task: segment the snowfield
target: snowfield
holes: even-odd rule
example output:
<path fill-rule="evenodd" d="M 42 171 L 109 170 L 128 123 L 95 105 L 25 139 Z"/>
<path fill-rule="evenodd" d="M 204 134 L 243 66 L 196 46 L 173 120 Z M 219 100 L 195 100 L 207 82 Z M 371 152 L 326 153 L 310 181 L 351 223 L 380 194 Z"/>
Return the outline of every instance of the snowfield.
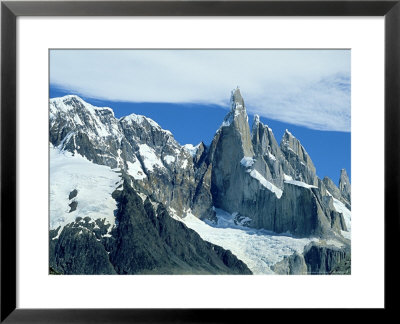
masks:
<path fill-rule="evenodd" d="M 283 235 L 264 230 L 248 228 L 234 223 L 234 216 L 221 209 L 215 209 L 217 214 L 218 222 L 216 225 L 209 222 L 205 222 L 199 219 L 189 212 L 186 215 L 183 219 L 175 218 L 183 222 L 185 225 L 194 230 L 205 240 L 229 250 L 247 265 L 254 274 L 274 274 L 270 267 L 284 258 L 284 256 L 289 256 L 295 252 L 302 253 L 305 246 L 312 241 L 316 241 L 319 239 L 301 238 L 303 239 L 294 238 L 288 235 Z"/>
<path fill-rule="evenodd" d="M 74 221 L 78 217 L 89 217 L 94 220 L 97 219 L 106 219 L 105 223 L 111 224 L 109 231 L 115 223 L 115 219 L 114 212 L 117 208 L 117 204 L 110 194 L 122 183 L 120 175 L 109 167 L 95 164 L 89 161 L 85 158 L 77 154 L 73 156 L 70 152 L 60 151 L 58 148 L 50 147 L 50 229 L 56 229 L 60 226 L 59 234 L 64 226 Z M 77 201 L 77 207 L 75 211 L 69 212 L 71 209 L 69 205 L 73 201 Z M 75 189 L 78 191 L 76 197 L 69 199 L 70 193 Z"/>

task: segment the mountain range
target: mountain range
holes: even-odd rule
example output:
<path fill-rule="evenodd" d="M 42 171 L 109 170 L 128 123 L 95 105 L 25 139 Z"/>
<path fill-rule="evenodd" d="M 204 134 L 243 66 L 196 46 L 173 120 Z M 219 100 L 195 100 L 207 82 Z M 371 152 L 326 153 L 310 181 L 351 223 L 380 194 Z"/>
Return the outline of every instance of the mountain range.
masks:
<path fill-rule="evenodd" d="M 237 88 L 231 92 L 230 109 L 210 144 L 180 145 L 169 131 L 162 129 L 153 119 L 134 114 L 117 119 L 111 108 L 93 106 L 75 95 L 50 99 L 49 118 L 50 162 L 50 266 L 53 271 L 63 274 L 252 274 L 264 273 L 283 274 L 309 274 L 350 273 L 351 253 L 351 185 L 345 169 L 340 171 L 339 187 L 328 177 L 320 179 L 311 158 L 298 140 L 287 129 L 279 145 L 271 129 L 255 116 L 251 129 L 241 91 Z"/>

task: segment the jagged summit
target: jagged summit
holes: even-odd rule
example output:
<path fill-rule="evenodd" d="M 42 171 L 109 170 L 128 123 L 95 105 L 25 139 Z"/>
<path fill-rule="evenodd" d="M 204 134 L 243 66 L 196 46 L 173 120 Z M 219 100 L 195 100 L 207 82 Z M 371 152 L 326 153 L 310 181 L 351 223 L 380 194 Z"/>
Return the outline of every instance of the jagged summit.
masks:
<path fill-rule="evenodd" d="M 228 155 L 246 156 L 253 156 L 254 154 L 251 142 L 250 131 L 248 120 L 248 116 L 245 108 L 245 104 L 238 87 L 231 92 L 231 109 L 225 117 L 221 126 L 217 132 L 219 141 L 220 136 L 223 142 L 228 141 L 223 145 L 227 148 L 232 146 L 233 152 Z M 213 141 L 217 145 L 216 138 Z"/>
<path fill-rule="evenodd" d="M 255 114 L 254 117 L 253 124 L 258 124 L 260 121 L 260 116 L 257 114 Z"/>
<path fill-rule="evenodd" d="M 246 110 L 244 101 L 240 92 L 239 87 L 231 91 L 230 106 L 231 108 L 229 112 L 225 117 L 221 127 L 226 127 L 232 124 L 242 132 L 245 132 L 246 124 L 248 129 L 248 116 Z"/>
<path fill-rule="evenodd" d="M 311 185 L 317 185 L 318 181 L 316 175 L 316 169 L 309 155 L 298 139 L 295 137 L 286 129 L 281 142 L 280 147 L 287 160 L 296 172 L 299 180 Z"/>
<path fill-rule="evenodd" d="M 294 137 L 292 133 L 287 129 L 285 129 L 284 137 L 285 135 L 291 137 L 289 136 Z"/>
<path fill-rule="evenodd" d="M 172 136 L 173 136 L 171 132 L 168 130 L 163 129 L 159 124 L 152 119 L 148 117 L 145 116 L 132 113 L 132 114 L 125 116 L 121 117 L 119 120 L 120 123 L 134 123 L 138 124 L 142 126 L 147 125 L 156 129 L 159 131 L 164 132 Z"/>
<path fill-rule="evenodd" d="M 346 199 L 350 204 L 351 200 L 351 186 L 349 178 L 345 169 L 341 169 L 340 177 L 339 182 L 339 188 L 342 195 L 344 199 Z"/>
<path fill-rule="evenodd" d="M 114 118 L 114 112 L 112 108 L 108 107 L 100 107 L 94 106 L 87 102 L 79 96 L 74 94 L 69 94 L 71 95 L 66 95 L 62 97 L 52 98 L 50 100 L 50 107 L 55 106 L 60 110 L 67 111 L 73 109 L 84 109 L 89 111 L 93 113 L 97 111 L 104 111 L 107 113 L 111 113 Z M 49 111 L 52 112 L 52 110 Z"/>
<path fill-rule="evenodd" d="M 50 99 L 51 103 L 53 101 L 64 101 L 70 99 L 75 99 L 82 102 L 86 102 L 79 96 L 74 94 L 67 94 L 69 95 L 65 95 L 61 97 L 51 98 Z"/>
<path fill-rule="evenodd" d="M 244 110 L 245 112 L 245 106 L 243 98 L 240 91 L 239 87 L 237 87 L 237 88 L 231 91 L 231 97 L 230 101 L 231 105 L 231 109 L 232 111 L 237 110 Z"/>

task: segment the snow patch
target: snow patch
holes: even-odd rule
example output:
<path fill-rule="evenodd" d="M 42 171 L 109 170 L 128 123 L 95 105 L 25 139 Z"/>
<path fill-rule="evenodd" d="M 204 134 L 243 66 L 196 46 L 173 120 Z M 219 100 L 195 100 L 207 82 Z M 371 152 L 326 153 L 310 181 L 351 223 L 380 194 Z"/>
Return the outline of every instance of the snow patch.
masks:
<path fill-rule="evenodd" d="M 180 221 L 182 221 L 182 218 L 178 216 L 178 215 L 177 211 L 173 208 L 172 207 L 168 207 L 168 211 L 170 216 L 174 219 Z"/>
<path fill-rule="evenodd" d="M 196 157 L 194 156 L 196 155 L 200 144 L 197 144 L 199 145 L 194 146 L 191 144 L 186 144 L 182 146 L 184 147 L 183 148 L 187 151 L 189 152 L 192 157 Z"/>
<path fill-rule="evenodd" d="M 139 161 L 139 160 L 136 159 L 136 161 L 132 163 L 132 162 L 127 161 L 128 170 L 127 171 L 129 175 L 130 175 L 137 180 L 142 180 L 147 177 L 143 170 Z"/>
<path fill-rule="evenodd" d="M 187 167 L 188 161 L 185 159 L 184 159 L 181 165 L 181 168 L 185 169 Z"/>
<path fill-rule="evenodd" d="M 287 129 L 286 128 L 285 133 L 286 133 L 291 136 L 294 137 L 291 132 Z"/>
<path fill-rule="evenodd" d="M 158 156 L 156 154 L 153 148 L 150 147 L 146 144 L 140 144 L 139 147 L 139 152 L 142 158 L 143 158 L 143 162 L 145 167 L 148 171 L 152 172 L 154 171 L 154 167 L 157 167 L 161 169 L 165 168 Z"/>
<path fill-rule="evenodd" d="M 231 122 L 231 120 L 227 119 L 229 120 L 224 120 L 220 127 L 226 127 L 230 126 Z"/>
<path fill-rule="evenodd" d="M 254 170 L 253 169 L 250 173 L 250 176 L 259 181 L 262 186 L 263 186 L 275 194 L 278 199 L 281 198 L 283 191 L 277 187 L 273 184 L 266 180 L 258 171 Z"/>
<path fill-rule="evenodd" d="M 341 233 L 343 237 L 349 240 L 351 240 L 351 232 L 347 231 L 345 231 L 341 230 Z"/>
<path fill-rule="evenodd" d="M 136 191 L 137 194 L 139 195 L 143 202 L 145 202 L 145 201 L 147 198 L 147 196 L 141 192 Z"/>
<path fill-rule="evenodd" d="M 276 157 L 268 151 L 268 155 L 269 159 L 274 160 L 272 161 L 276 161 Z"/>
<path fill-rule="evenodd" d="M 164 155 L 164 160 L 167 164 L 171 164 L 171 163 L 175 162 L 175 157 L 170 155 L 166 155 L 165 157 Z"/>
<path fill-rule="evenodd" d="M 317 186 L 311 185 L 308 184 L 300 181 L 294 180 L 286 180 L 285 178 L 284 182 L 290 184 L 297 186 L 302 187 L 309 189 L 314 188 L 318 188 Z"/>
<path fill-rule="evenodd" d="M 255 162 L 256 160 L 251 157 L 248 157 L 244 156 L 240 162 L 240 164 L 247 168 L 252 166 Z"/>
<path fill-rule="evenodd" d="M 294 179 L 290 176 L 286 174 L 284 174 L 284 181 L 290 181 Z"/>

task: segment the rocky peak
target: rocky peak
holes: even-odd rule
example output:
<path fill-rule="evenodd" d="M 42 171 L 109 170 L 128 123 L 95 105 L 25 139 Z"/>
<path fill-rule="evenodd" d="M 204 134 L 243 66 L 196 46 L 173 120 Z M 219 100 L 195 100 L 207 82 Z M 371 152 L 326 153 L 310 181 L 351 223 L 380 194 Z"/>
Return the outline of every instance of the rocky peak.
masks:
<path fill-rule="evenodd" d="M 258 124 L 259 122 L 260 124 L 260 118 L 258 114 L 256 114 L 254 115 L 253 126 Z"/>
<path fill-rule="evenodd" d="M 231 93 L 231 97 L 230 101 L 231 105 L 231 109 L 232 111 L 237 110 L 244 110 L 245 112 L 245 106 L 243 98 L 240 91 L 239 87 L 236 87 L 238 88 L 232 90 Z"/>
<path fill-rule="evenodd" d="M 277 156 L 280 154 L 280 149 L 274 136 L 272 129 L 262 123 L 258 115 L 255 114 L 252 129 L 252 138 L 253 148 L 256 155 L 267 155 L 267 158 L 275 161 Z"/>
<path fill-rule="evenodd" d="M 348 177 L 347 173 L 345 169 L 342 169 L 341 172 L 339 182 L 339 188 L 341 193 L 344 199 L 345 198 L 349 203 L 351 200 L 351 186 L 350 181 Z"/>
<path fill-rule="evenodd" d="M 230 134 L 236 137 L 236 142 L 239 142 L 242 151 L 240 154 L 243 156 L 253 156 L 254 154 L 250 134 L 250 130 L 248 122 L 248 116 L 246 110 L 244 101 L 240 92 L 239 88 L 237 88 L 233 90 L 232 89 L 230 102 L 231 108 L 230 112 L 226 115 L 222 124 L 220 130 L 224 132 L 224 136 Z"/>
<path fill-rule="evenodd" d="M 295 137 L 286 129 L 282 139 L 280 147 L 282 152 L 285 156 L 287 160 L 294 169 L 296 174 L 294 175 L 297 180 L 303 181 L 309 184 L 317 185 L 316 169 L 310 157 L 303 146 L 301 144 L 299 140 Z"/>
<path fill-rule="evenodd" d="M 131 114 L 130 115 L 123 117 L 119 120 L 121 127 L 126 138 L 130 141 L 143 144 L 147 144 L 157 150 L 160 150 L 167 145 L 180 150 L 180 145 L 176 141 L 170 131 L 162 129 L 160 125 L 151 119 L 141 115 Z"/>
<path fill-rule="evenodd" d="M 70 111 L 80 114 L 92 114 L 100 116 L 110 116 L 115 117 L 112 109 L 108 107 L 97 107 L 90 104 L 84 101 L 83 99 L 76 95 L 67 95 L 62 97 L 50 99 L 50 119 L 55 116 L 53 114 L 57 112 L 61 112 L 66 113 Z"/>

